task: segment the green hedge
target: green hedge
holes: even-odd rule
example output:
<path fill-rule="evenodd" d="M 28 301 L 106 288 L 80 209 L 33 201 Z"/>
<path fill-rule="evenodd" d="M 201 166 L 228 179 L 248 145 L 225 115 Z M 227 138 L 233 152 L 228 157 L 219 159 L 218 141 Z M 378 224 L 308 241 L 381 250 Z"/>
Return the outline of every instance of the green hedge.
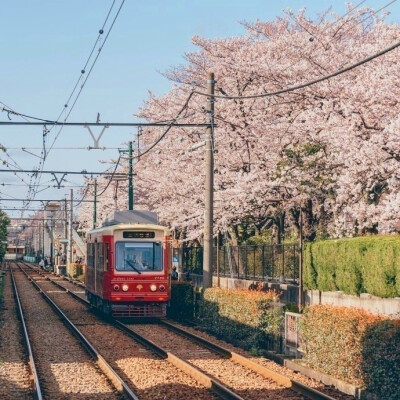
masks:
<path fill-rule="evenodd" d="M 369 236 L 367 237 L 347 238 L 343 239 L 322 241 L 307 244 L 304 248 L 304 284 L 306 289 L 317 289 L 323 291 L 342 291 L 347 294 L 354 294 L 367 293 L 381 297 L 395 297 L 400 296 L 400 236 Z"/>
<path fill-rule="evenodd" d="M 369 392 L 377 395 L 379 399 L 391 400 L 400 399 L 400 341 L 400 320 L 389 320 L 382 317 L 370 314 L 360 309 L 317 305 L 306 308 L 305 312 L 299 325 L 302 339 L 302 347 L 305 351 L 303 362 L 310 367 L 353 384 L 363 387 Z"/>
<path fill-rule="evenodd" d="M 232 290 L 213 288 L 205 290 L 200 301 L 199 314 L 198 319 L 201 326 L 210 332 L 236 345 L 246 349 L 272 349 L 273 346 L 279 347 L 280 334 L 283 318 L 283 311 L 272 304 L 276 297 L 276 292 L 264 292 L 244 290 Z"/>
<path fill-rule="evenodd" d="M 193 285 L 189 282 L 172 281 L 171 292 L 171 299 L 168 307 L 167 308 L 167 316 L 172 319 L 179 321 L 192 320 L 194 313 L 194 290 Z"/>
<path fill-rule="evenodd" d="M 386 320 L 378 324 L 368 327 L 364 336 L 364 344 L 362 352 L 362 368 L 365 384 L 368 391 L 378 394 L 380 398 L 384 398 L 389 400 L 400 399 L 400 321 Z"/>

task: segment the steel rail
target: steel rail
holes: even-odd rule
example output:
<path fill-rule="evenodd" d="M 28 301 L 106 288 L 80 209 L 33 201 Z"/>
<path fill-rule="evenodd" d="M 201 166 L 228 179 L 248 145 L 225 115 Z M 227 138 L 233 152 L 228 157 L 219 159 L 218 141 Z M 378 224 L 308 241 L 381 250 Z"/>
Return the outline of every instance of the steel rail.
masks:
<path fill-rule="evenodd" d="M 242 398 L 216 379 L 206 374 L 196 367 L 185 361 L 172 353 L 167 351 L 150 340 L 137 333 L 124 324 L 117 320 L 109 317 L 108 319 L 110 323 L 125 333 L 143 346 L 149 349 L 158 356 L 163 359 L 165 359 L 173 365 L 215 393 L 222 398 L 228 400 L 245 400 Z M 26 263 L 25 264 L 58 287 L 62 289 L 79 301 L 87 306 L 92 307 L 89 302 L 63 286 L 58 282 L 45 275 L 40 271 L 32 267 Z"/>
<path fill-rule="evenodd" d="M 303 384 L 295 380 L 278 373 L 239 354 L 209 341 L 178 326 L 165 320 L 159 320 L 159 324 L 181 335 L 186 337 L 199 344 L 206 347 L 212 351 L 217 353 L 223 357 L 231 360 L 263 376 L 272 380 L 277 383 L 298 393 L 306 396 L 312 400 L 335 400 L 334 398 L 319 391 Z M 112 323 L 117 326 L 140 343 L 151 349 L 162 357 L 167 359 L 173 363 L 179 361 L 183 363 L 181 366 L 175 365 L 196 379 L 193 371 L 189 372 L 185 370 L 185 364 L 192 368 L 196 368 L 163 349 L 151 341 L 145 338 L 117 320 L 112 319 Z M 64 287 L 57 282 L 45 277 L 56 285 L 69 293 L 83 303 L 90 306 L 89 302 Z M 221 393 L 217 392 L 218 387 L 210 388 L 221 396 Z M 223 385 L 216 381 L 216 385 Z M 210 385 L 210 380 L 206 382 Z M 230 398 L 239 398 L 237 397 L 227 397 Z"/>
<path fill-rule="evenodd" d="M 335 400 L 335 399 L 317 390 L 307 386 L 293 379 L 287 377 L 265 367 L 237 353 L 211 342 L 180 327 L 179 327 L 172 323 L 164 320 L 160 320 L 159 323 L 171 330 L 198 343 L 223 356 L 257 373 L 299 393 L 306 396 L 312 400 Z"/>
<path fill-rule="evenodd" d="M 25 319 L 20 300 L 19 295 L 14 276 L 13 271 L 11 267 L 9 267 L 10 272 L 13 286 L 14 295 L 17 305 L 18 310 L 19 318 L 21 322 L 23 333 L 25 346 L 28 352 L 29 364 L 31 373 L 31 377 L 33 381 L 34 396 L 36 400 L 43 400 L 42 391 L 40 386 L 40 382 L 37 371 L 30 341 L 29 336 L 25 322 Z"/>
<path fill-rule="evenodd" d="M 111 366 L 107 362 L 90 342 L 68 318 L 56 304 L 41 288 L 17 262 L 17 265 L 27 278 L 39 292 L 59 316 L 60 318 L 65 324 L 79 340 L 92 358 L 93 358 L 99 367 L 111 382 L 118 392 L 123 393 L 129 400 L 140 400 Z"/>

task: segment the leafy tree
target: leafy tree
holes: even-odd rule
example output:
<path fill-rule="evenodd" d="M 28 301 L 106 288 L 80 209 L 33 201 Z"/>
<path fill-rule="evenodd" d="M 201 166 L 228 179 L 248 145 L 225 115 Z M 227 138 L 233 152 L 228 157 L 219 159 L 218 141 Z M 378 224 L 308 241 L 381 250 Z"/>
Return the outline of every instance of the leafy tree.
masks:
<path fill-rule="evenodd" d="M 10 219 L 6 213 L 0 210 L 0 261 L 2 260 L 7 249 L 7 245 L 2 242 L 7 240 L 7 227 L 10 223 Z"/>

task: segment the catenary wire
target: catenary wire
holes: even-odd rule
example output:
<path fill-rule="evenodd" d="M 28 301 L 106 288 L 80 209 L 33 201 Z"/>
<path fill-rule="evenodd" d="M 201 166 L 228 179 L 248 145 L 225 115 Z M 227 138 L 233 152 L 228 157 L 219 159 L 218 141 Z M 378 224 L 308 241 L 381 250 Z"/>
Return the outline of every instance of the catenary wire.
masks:
<path fill-rule="evenodd" d="M 327 75 L 311 81 L 286 88 L 278 91 L 246 96 L 233 96 L 213 95 L 212 97 L 216 98 L 232 100 L 237 99 L 252 99 L 257 98 L 270 97 L 298 90 L 319 83 L 337 76 L 347 72 L 370 61 L 375 59 L 399 47 L 400 46 L 400 42 L 396 42 L 396 43 L 385 49 L 358 62 Z M 211 97 L 210 94 L 194 90 L 192 93 L 197 94 L 202 96 Z"/>

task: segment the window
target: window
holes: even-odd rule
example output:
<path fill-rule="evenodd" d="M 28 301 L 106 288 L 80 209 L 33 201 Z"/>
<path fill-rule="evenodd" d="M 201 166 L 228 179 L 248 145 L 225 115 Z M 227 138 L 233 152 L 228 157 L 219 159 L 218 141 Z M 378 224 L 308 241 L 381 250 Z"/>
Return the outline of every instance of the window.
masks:
<path fill-rule="evenodd" d="M 106 271 L 108 270 L 108 265 L 109 249 L 109 245 L 108 243 L 104 243 L 103 245 L 104 253 L 104 261 L 103 270 Z"/>
<path fill-rule="evenodd" d="M 103 243 L 95 243 L 96 257 L 96 268 L 98 271 L 102 271 L 104 267 L 104 264 Z"/>
<path fill-rule="evenodd" d="M 87 266 L 91 268 L 94 268 L 94 243 L 88 243 L 87 246 Z"/>
<path fill-rule="evenodd" d="M 116 242 L 116 265 L 115 269 L 118 271 L 125 271 L 136 272 L 140 274 L 144 272 L 162 271 L 163 267 L 162 262 L 162 244 L 155 242 Z"/>

